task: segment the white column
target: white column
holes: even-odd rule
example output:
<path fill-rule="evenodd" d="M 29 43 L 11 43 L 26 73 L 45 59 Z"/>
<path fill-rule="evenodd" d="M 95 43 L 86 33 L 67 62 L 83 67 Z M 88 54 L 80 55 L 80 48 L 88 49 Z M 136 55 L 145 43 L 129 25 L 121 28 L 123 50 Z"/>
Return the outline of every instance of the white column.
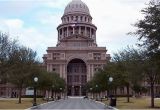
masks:
<path fill-rule="evenodd" d="M 90 73 L 92 77 L 91 78 L 95 75 L 92 74 L 94 73 L 93 70 L 94 72 L 93 63 L 90 67 L 91 71 Z"/>
<path fill-rule="evenodd" d="M 87 36 L 87 30 L 85 25 L 85 36 Z"/>
<path fill-rule="evenodd" d="M 76 20 L 76 16 L 74 16 L 73 19 L 74 22 Z"/>
<path fill-rule="evenodd" d="M 79 34 L 81 34 L 81 26 L 79 26 Z"/>
<path fill-rule="evenodd" d="M 81 16 L 78 16 L 78 22 L 82 21 L 81 20 Z"/>
<path fill-rule="evenodd" d="M 91 80 L 90 79 L 91 72 L 90 69 L 90 64 L 88 64 L 88 68 L 87 71 L 88 69 L 87 76 L 87 81 Z"/>
<path fill-rule="evenodd" d="M 62 38 L 64 38 L 64 29 L 62 27 Z"/>
<path fill-rule="evenodd" d="M 85 22 L 85 16 L 83 16 L 83 22 Z"/>
<path fill-rule="evenodd" d="M 67 71 L 65 63 L 64 65 L 64 78 L 67 83 Z"/>
<path fill-rule="evenodd" d="M 66 75 L 65 70 L 65 65 L 63 63 L 63 78 L 65 79 L 66 78 L 65 75 Z"/>
<path fill-rule="evenodd" d="M 75 27 L 73 25 L 72 29 L 73 27 L 73 34 L 75 34 Z"/>
<path fill-rule="evenodd" d="M 63 70 L 62 65 L 60 65 L 60 74 L 59 72 L 61 79 L 62 77 L 62 68 Z"/>
<path fill-rule="evenodd" d="M 92 72 L 91 73 L 93 77 L 94 74 L 94 64 L 92 64 Z"/>
<path fill-rule="evenodd" d="M 92 36 L 92 29 L 90 27 L 90 39 Z"/>
<path fill-rule="evenodd" d="M 69 16 L 69 23 L 71 20 L 71 16 Z"/>

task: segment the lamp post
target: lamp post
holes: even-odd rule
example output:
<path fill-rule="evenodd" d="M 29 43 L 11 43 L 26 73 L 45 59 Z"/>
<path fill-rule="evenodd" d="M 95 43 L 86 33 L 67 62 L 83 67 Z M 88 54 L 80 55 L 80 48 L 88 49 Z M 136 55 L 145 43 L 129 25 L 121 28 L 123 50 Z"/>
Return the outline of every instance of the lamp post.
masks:
<path fill-rule="evenodd" d="M 91 96 L 91 100 L 92 98 L 92 89 L 94 88 L 90 88 Z"/>
<path fill-rule="evenodd" d="M 62 96 L 62 88 L 60 88 L 60 99 Z"/>
<path fill-rule="evenodd" d="M 38 77 L 34 77 L 34 95 L 33 106 L 37 106 L 36 99 L 36 84 L 38 81 Z"/>
<path fill-rule="evenodd" d="M 109 82 L 112 83 L 113 81 L 113 77 L 109 77 Z M 112 94 L 109 93 L 109 95 L 112 95 Z M 110 84 L 110 86 L 111 86 L 111 85 Z M 111 96 L 111 97 L 112 97 L 113 96 Z"/>
<path fill-rule="evenodd" d="M 112 82 L 113 81 L 113 77 L 109 77 L 109 82 Z"/>
<path fill-rule="evenodd" d="M 78 86 L 80 87 L 79 90 L 79 94 L 81 97 L 82 93 L 82 86 Z"/>
<path fill-rule="evenodd" d="M 98 85 L 96 83 L 96 92 L 98 91 Z M 98 96 L 97 98 L 98 94 L 96 93 L 96 101 L 97 99 L 98 101 Z"/>
<path fill-rule="evenodd" d="M 52 97 L 51 95 L 52 99 L 53 101 L 54 99 L 53 93 L 54 89 L 54 85 L 52 85 Z"/>
<path fill-rule="evenodd" d="M 72 92 L 71 95 L 74 96 L 75 94 L 74 86 L 72 86 L 71 91 Z"/>
<path fill-rule="evenodd" d="M 112 91 L 111 90 L 110 101 L 110 106 L 116 106 L 116 98 L 112 95 Z M 113 78 L 111 77 L 109 77 L 109 82 L 112 83 L 113 82 Z M 111 88 L 112 90 L 112 87 Z"/>

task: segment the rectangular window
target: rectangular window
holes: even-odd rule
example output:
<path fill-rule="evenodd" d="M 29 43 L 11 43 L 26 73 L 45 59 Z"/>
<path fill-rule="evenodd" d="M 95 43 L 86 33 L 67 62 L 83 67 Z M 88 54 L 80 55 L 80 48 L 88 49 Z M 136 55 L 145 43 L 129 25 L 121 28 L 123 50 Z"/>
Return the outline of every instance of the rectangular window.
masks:
<path fill-rule="evenodd" d="M 102 70 L 102 65 L 98 64 L 96 65 L 94 65 L 94 70 L 95 72 L 100 70 L 101 68 Z"/>
<path fill-rule="evenodd" d="M 53 72 L 56 71 L 56 70 L 57 69 L 53 68 Z"/>
<path fill-rule="evenodd" d="M 82 83 L 86 83 L 87 77 L 84 75 L 81 76 Z"/>
<path fill-rule="evenodd" d="M 53 53 L 53 59 L 55 60 L 60 59 L 60 53 Z"/>
<path fill-rule="evenodd" d="M 93 53 L 94 59 L 96 60 L 100 60 L 101 58 L 101 53 Z"/>
<path fill-rule="evenodd" d="M 53 64 L 52 67 L 52 71 L 58 73 L 59 73 L 59 70 L 60 68 L 58 64 L 56 65 L 57 64 Z"/>
<path fill-rule="evenodd" d="M 72 76 L 70 76 L 70 84 L 72 81 Z"/>

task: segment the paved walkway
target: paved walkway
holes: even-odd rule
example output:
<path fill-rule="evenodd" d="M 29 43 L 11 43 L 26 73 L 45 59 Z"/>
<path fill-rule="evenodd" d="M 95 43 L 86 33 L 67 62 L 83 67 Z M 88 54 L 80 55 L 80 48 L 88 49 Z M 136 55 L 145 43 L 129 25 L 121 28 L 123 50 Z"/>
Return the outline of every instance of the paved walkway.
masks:
<path fill-rule="evenodd" d="M 33 109 L 54 109 L 58 110 L 63 109 L 69 109 L 67 110 L 73 109 L 77 109 L 81 110 L 85 109 L 89 110 L 87 109 L 92 109 L 92 110 L 94 109 L 99 110 L 110 109 L 108 108 L 103 104 L 90 100 L 81 98 L 72 98 L 74 97 L 66 99 L 65 100 L 61 100 L 53 102 L 48 103 L 46 104 L 40 105 Z"/>

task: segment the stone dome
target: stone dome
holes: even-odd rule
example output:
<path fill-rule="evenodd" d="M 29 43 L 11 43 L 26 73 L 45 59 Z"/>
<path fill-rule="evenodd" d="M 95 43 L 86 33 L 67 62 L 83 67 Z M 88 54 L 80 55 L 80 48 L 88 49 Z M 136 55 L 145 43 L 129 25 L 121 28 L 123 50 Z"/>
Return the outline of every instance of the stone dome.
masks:
<path fill-rule="evenodd" d="M 64 13 L 64 15 L 77 13 L 90 15 L 89 9 L 87 5 L 83 2 L 80 0 L 72 0 L 66 7 Z"/>

